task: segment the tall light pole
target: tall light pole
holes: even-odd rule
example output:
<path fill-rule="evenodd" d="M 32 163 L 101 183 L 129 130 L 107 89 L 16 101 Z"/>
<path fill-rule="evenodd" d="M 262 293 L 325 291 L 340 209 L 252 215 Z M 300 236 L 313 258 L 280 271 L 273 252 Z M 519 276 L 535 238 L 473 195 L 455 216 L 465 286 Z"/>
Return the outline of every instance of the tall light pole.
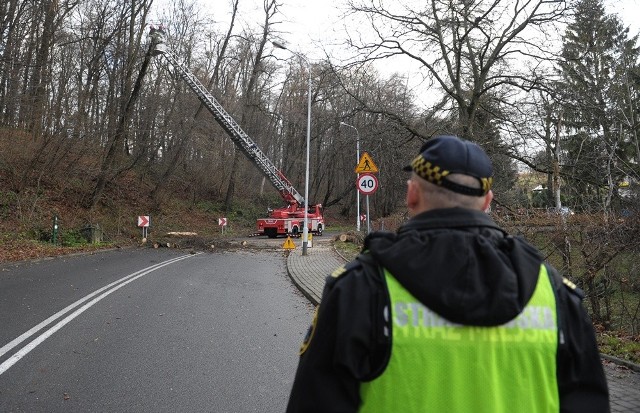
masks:
<path fill-rule="evenodd" d="M 311 106 L 312 100 L 311 66 L 309 60 L 303 55 L 297 52 L 291 50 L 282 44 L 274 41 L 272 43 L 274 47 L 290 51 L 306 63 L 308 71 L 308 91 L 307 114 L 306 154 L 305 183 L 304 212 L 304 220 L 302 250 L 302 255 L 306 257 L 308 246 L 308 222 L 309 176 L 310 143 L 311 123 Z"/>
<path fill-rule="evenodd" d="M 355 126 L 348 124 L 344 122 L 340 122 L 340 125 L 346 126 L 352 128 L 356 131 L 356 154 L 357 158 L 356 161 L 356 165 L 360 162 L 360 146 L 359 131 Z M 356 190 L 357 200 L 356 224 L 356 228 L 359 233 L 360 229 L 360 191 Z"/>

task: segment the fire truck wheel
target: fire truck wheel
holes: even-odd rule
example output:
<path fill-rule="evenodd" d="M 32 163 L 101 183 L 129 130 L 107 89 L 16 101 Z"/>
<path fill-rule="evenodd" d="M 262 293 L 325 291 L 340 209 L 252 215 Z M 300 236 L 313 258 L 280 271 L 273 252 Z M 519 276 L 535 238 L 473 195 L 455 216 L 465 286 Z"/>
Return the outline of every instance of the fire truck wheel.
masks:
<path fill-rule="evenodd" d="M 318 236 L 322 236 L 323 232 L 323 228 L 321 224 L 318 225 L 317 234 Z"/>
<path fill-rule="evenodd" d="M 298 226 L 294 226 L 292 229 L 292 232 L 293 236 L 298 236 L 299 232 L 299 230 Z"/>

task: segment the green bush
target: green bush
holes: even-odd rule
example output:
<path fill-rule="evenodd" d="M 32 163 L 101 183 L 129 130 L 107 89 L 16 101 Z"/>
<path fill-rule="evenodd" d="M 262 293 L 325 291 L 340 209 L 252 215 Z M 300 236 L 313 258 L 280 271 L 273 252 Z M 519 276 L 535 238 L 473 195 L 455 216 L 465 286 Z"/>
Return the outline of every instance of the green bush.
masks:
<path fill-rule="evenodd" d="M 61 245 L 66 247 L 81 246 L 87 245 L 87 241 L 80 231 L 76 230 L 67 230 L 65 231 L 60 231 L 59 236 L 59 241 Z"/>
<path fill-rule="evenodd" d="M 619 337 L 609 334 L 598 334 L 598 345 L 601 352 L 607 354 L 636 363 L 640 363 L 640 343 L 627 337 Z"/>
<path fill-rule="evenodd" d="M 52 228 L 45 228 L 37 226 L 30 229 L 26 234 L 28 238 L 41 242 L 52 242 Z"/>

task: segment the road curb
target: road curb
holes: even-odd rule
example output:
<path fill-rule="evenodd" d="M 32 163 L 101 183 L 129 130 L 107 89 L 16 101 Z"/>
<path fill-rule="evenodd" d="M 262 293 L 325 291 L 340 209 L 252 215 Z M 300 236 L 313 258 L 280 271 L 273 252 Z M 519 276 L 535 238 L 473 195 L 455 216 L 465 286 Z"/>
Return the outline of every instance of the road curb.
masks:
<path fill-rule="evenodd" d="M 311 290 L 304 285 L 299 281 L 298 277 L 293 274 L 291 270 L 290 257 L 291 252 L 290 250 L 286 256 L 286 262 L 287 274 L 294 284 L 299 292 L 300 292 L 315 306 L 319 305 L 320 298 L 313 294 L 312 294 Z"/>
<path fill-rule="evenodd" d="M 626 367 L 635 372 L 640 373 L 640 365 L 634 363 L 626 360 L 621 359 L 616 357 L 601 353 L 601 358 L 619 365 Z"/>

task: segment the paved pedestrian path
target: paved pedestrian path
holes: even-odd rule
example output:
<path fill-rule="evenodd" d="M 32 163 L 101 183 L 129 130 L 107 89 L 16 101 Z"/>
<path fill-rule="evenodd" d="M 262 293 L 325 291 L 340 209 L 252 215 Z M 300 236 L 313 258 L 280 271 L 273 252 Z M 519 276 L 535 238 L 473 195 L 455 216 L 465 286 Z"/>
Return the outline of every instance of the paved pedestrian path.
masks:
<path fill-rule="evenodd" d="M 308 248 L 307 252 L 307 256 L 302 256 L 302 250 L 298 248 L 290 252 L 287 261 L 287 267 L 290 277 L 299 289 L 314 305 L 318 305 L 320 301 L 326 277 L 336 268 L 346 262 L 334 251 L 332 246 L 327 243 L 318 243 L 316 242 L 312 248 Z"/>
<path fill-rule="evenodd" d="M 337 254 L 327 238 L 318 243 L 314 237 L 314 243 L 312 248 L 308 248 L 307 255 L 303 256 L 300 248 L 291 251 L 287 258 L 287 268 L 290 278 L 303 294 L 315 305 L 320 303 L 323 288 L 325 280 L 337 267 L 345 263 L 344 259 Z M 609 386 L 612 413 L 640 413 L 640 366 L 631 365 L 627 366 L 605 359 L 603 363 Z"/>

